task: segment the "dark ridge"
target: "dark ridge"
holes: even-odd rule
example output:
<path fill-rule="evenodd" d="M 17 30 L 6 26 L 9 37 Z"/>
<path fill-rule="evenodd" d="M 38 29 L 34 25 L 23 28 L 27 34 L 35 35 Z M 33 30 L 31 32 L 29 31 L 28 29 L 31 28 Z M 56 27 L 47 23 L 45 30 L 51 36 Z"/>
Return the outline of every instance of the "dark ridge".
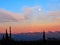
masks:
<path fill-rule="evenodd" d="M 42 35 L 42 39 L 34 40 L 30 41 L 32 40 L 28 41 L 24 41 L 20 40 L 19 41 L 14 39 L 13 37 L 12 39 L 11 29 L 11 25 L 9 28 L 10 32 L 9 35 L 6 28 L 6 33 L 4 34 L 3 35 L 0 41 L 0 45 L 60 45 L 60 39 L 58 39 L 58 40 L 54 38 L 50 38 L 50 36 L 47 40 L 46 38 L 46 34 L 45 30 L 43 30 Z M 52 33 L 51 31 L 50 33 Z M 28 33 L 28 35 L 29 35 L 29 34 Z"/>

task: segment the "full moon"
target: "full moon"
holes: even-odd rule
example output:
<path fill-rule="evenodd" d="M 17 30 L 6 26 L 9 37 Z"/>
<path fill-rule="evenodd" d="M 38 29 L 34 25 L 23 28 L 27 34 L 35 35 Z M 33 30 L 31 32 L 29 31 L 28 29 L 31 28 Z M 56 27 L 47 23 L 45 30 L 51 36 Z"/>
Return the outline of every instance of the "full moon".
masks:
<path fill-rule="evenodd" d="M 41 8 L 37 9 L 40 11 L 41 11 Z"/>

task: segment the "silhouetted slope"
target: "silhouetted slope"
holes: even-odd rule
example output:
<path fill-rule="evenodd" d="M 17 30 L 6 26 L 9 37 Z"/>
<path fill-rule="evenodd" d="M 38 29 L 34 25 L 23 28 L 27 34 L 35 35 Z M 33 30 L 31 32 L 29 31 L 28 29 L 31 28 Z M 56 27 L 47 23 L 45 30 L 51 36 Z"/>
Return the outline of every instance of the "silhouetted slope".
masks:
<path fill-rule="evenodd" d="M 35 32 L 33 33 L 22 33 L 16 34 L 12 34 L 12 38 L 16 39 L 14 40 L 20 40 L 27 41 L 31 40 L 29 41 L 33 40 L 37 40 L 42 39 L 42 32 Z M 49 38 L 54 38 L 58 40 L 60 39 L 60 35 L 59 31 L 53 32 L 50 31 L 45 33 L 46 35 L 45 34 L 47 40 L 48 38 L 51 39 Z M 3 34 L 0 34 L 0 40 L 3 36 Z M 57 35 L 57 36 L 56 37 L 56 35 Z"/>
<path fill-rule="evenodd" d="M 31 38 L 32 36 L 37 36 L 36 34 L 38 34 L 38 37 L 40 34 L 43 34 L 43 35 L 41 35 L 43 40 L 40 40 L 40 38 L 36 40 L 35 40 L 35 38 L 32 38 L 32 39 L 34 39 L 34 40 L 24 40 L 24 41 L 23 40 L 19 40 L 20 41 L 14 39 L 14 36 L 13 35 L 18 35 L 18 34 L 12 34 L 11 39 L 4 39 L 3 37 L 0 41 L 0 43 L 1 45 L 60 45 L 60 39 L 58 40 L 54 38 L 50 38 L 50 37 L 49 38 L 45 40 L 45 38 L 44 37 L 46 37 L 46 34 L 48 34 L 48 33 L 45 33 L 45 32 L 41 33 L 39 32 L 39 33 L 35 32 L 35 33 L 26 33 L 24 34 L 22 33 L 22 34 L 19 34 L 18 38 L 20 35 L 25 37 L 21 37 L 18 39 L 24 38 L 27 39 L 27 38 Z M 25 36 L 31 36 L 31 37 L 28 37 L 26 38 Z M 8 33 L 6 33 L 6 37 L 8 35 Z M 52 34 L 52 32 L 48 32 Z M 6 31 L 7 32 L 7 31 Z M 59 33 L 58 33 L 59 34 Z M 7 37 L 8 38 L 8 37 Z M 36 37 L 37 38 L 37 37 Z M 44 40 L 45 40 L 45 41 Z"/>

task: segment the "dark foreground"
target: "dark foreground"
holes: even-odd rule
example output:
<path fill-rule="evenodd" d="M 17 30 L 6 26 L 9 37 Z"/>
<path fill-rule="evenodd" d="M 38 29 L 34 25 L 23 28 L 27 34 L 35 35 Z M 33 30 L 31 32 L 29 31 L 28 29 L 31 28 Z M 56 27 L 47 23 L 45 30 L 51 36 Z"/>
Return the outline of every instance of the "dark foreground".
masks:
<path fill-rule="evenodd" d="M 42 36 L 44 37 L 42 38 L 43 40 L 30 41 L 15 41 L 11 36 L 11 26 L 9 27 L 10 31 L 10 33 L 9 35 L 6 29 L 6 33 L 2 36 L 4 37 L 0 40 L 0 45 L 60 45 L 60 39 L 58 40 L 54 38 L 50 39 L 49 37 L 46 41 L 45 35 L 45 33 L 44 29 L 42 34 L 44 34 Z"/>
<path fill-rule="evenodd" d="M 0 45 L 60 45 L 60 41 L 54 40 L 50 40 L 46 41 L 0 41 Z"/>

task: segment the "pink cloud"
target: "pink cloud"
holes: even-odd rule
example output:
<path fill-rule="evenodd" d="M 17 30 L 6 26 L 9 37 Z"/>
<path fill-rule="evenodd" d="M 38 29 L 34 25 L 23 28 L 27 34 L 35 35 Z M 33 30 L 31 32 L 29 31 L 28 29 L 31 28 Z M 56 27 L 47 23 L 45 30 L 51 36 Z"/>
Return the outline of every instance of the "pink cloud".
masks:
<path fill-rule="evenodd" d="M 52 12 L 48 12 L 46 15 L 46 18 L 51 20 L 51 22 L 58 22 L 59 24 L 60 20 L 60 11 L 50 11 Z"/>
<path fill-rule="evenodd" d="M 11 20 L 14 21 L 14 20 L 17 20 L 17 21 L 25 21 L 25 22 L 28 20 L 29 22 L 34 22 L 35 23 L 35 22 L 46 22 L 47 23 L 47 22 L 58 22 L 59 23 L 60 22 L 60 11 L 50 11 L 44 14 L 44 16 L 42 10 L 40 6 L 34 6 L 34 7 L 24 7 L 22 8 L 23 11 L 22 11 L 22 13 L 19 14 L 17 13 L 10 12 L 2 9 L 0 10 L 0 17 L 2 16 L 1 14 L 1 12 L 2 14 L 5 14 L 3 15 L 3 18 L 0 18 L 0 23 L 3 20 L 3 22 L 6 20 L 6 21 L 9 21 L 10 20 L 11 21 Z M 4 19 L 6 17 L 6 19 Z M 5 16 L 5 15 L 7 15 Z M 12 18 L 14 18 L 12 19 Z M 13 20 L 13 19 L 15 19 Z M 40 9 L 41 9 L 41 10 Z M 9 17 L 10 16 L 10 17 Z M 8 17 L 8 18 L 7 18 Z"/>
<path fill-rule="evenodd" d="M 2 21 L 2 22 L 5 22 L 5 21 L 8 22 L 9 21 L 10 22 L 11 21 L 11 22 L 14 22 L 15 19 L 16 21 L 23 20 L 24 18 L 21 14 L 16 14 L 16 13 L 13 13 L 5 10 L 0 9 L 0 23 Z M 6 18 L 4 19 L 4 18 Z M 11 20 L 12 20 L 12 21 Z"/>

